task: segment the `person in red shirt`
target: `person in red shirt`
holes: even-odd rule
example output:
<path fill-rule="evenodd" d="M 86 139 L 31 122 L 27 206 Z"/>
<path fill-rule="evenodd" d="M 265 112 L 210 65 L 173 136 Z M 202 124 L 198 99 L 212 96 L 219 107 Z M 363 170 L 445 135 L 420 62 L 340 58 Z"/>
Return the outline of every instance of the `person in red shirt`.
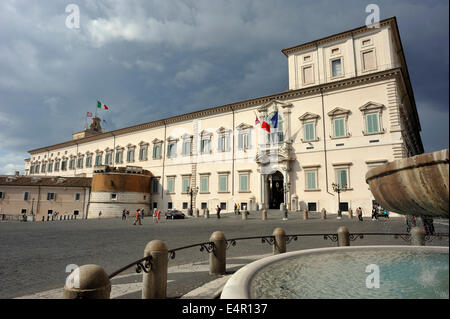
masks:
<path fill-rule="evenodd" d="M 133 224 L 134 225 L 136 225 L 137 222 L 139 222 L 139 225 L 142 225 L 141 220 L 141 215 L 140 210 L 139 208 L 136 212 L 136 215 L 135 220 Z"/>

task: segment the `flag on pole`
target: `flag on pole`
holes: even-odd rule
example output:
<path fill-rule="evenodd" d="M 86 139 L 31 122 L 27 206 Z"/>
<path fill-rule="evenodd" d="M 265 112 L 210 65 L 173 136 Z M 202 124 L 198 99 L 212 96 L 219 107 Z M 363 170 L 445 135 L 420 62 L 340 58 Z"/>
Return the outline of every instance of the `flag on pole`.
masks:
<path fill-rule="evenodd" d="M 87 112 L 87 117 L 92 117 L 93 114 L 91 112 Z"/>
<path fill-rule="evenodd" d="M 266 122 L 268 122 L 267 117 L 265 117 L 261 125 L 261 128 L 265 130 L 270 133 L 270 125 Z"/>
<path fill-rule="evenodd" d="M 109 110 L 109 107 L 105 105 L 100 102 L 101 101 L 97 101 L 97 108 L 100 108 L 101 110 L 102 106 L 103 105 L 103 109 L 108 110 Z"/>
<path fill-rule="evenodd" d="M 273 128 L 277 128 L 278 124 L 278 109 L 271 118 L 271 120 Z"/>
<path fill-rule="evenodd" d="M 255 112 L 254 112 L 256 117 L 255 121 L 255 125 L 261 124 L 260 123 L 260 122 Z"/>

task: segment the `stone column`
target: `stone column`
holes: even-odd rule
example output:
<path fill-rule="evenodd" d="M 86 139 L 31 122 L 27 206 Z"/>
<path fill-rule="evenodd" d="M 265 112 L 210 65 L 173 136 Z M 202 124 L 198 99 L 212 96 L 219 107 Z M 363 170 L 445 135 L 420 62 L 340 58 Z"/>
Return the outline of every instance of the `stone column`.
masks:
<path fill-rule="evenodd" d="M 285 234 L 286 236 L 284 229 L 280 228 L 276 228 L 273 232 L 274 239 L 273 252 L 274 255 L 284 253 L 286 252 L 286 241 Z"/>
<path fill-rule="evenodd" d="M 225 236 L 222 232 L 216 231 L 210 236 L 210 241 L 214 243 L 214 251 L 209 254 L 210 265 L 210 269 L 209 273 L 211 274 L 222 275 L 226 273 L 226 248 L 227 244 Z"/>
<path fill-rule="evenodd" d="M 166 298 L 167 284 L 168 260 L 168 249 L 166 244 L 159 240 L 153 240 L 146 245 L 144 252 L 144 257 L 148 256 L 152 256 L 151 264 L 151 268 L 147 273 L 143 272 L 143 278 L 142 299 L 162 299 Z"/>
<path fill-rule="evenodd" d="M 102 267 L 90 264 L 88 265 L 84 265 L 77 268 L 67 277 L 63 292 L 64 299 L 110 299 L 111 285 L 109 277 Z"/>

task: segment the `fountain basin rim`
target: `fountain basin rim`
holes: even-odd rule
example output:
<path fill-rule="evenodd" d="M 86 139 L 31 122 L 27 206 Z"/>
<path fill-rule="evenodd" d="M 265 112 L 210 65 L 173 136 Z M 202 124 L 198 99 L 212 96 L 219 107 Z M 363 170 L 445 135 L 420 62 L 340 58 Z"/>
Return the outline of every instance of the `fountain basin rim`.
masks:
<path fill-rule="evenodd" d="M 449 253 L 449 247 L 441 246 L 421 246 L 399 245 L 373 245 L 371 246 L 354 246 L 318 248 L 294 251 L 267 257 L 261 259 L 253 262 L 241 268 L 235 273 L 230 278 L 224 286 L 220 299 L 251 299 L 250 289 L 250 285 L 253 279 L 260 270 L 277 262 L 284 260 L 311 255 L 315 255 L 331 253 L 342 251 L 356 251 L 379 250 L 426 251 L 426 252 L 443 253 Z"/>

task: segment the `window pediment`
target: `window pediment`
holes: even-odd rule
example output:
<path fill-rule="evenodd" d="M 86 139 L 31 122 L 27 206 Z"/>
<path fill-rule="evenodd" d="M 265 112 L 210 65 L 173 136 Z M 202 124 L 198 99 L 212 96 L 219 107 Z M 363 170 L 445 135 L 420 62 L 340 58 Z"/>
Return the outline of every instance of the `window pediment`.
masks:
<path fill-rule="evenodd" d="M 305 113 L 301 116 L 299 118 L 300 121 L 317 120 L 321 117 L 320 116 L 316 114 L 308 112 Z"/>
<path fill-rule="evenodd" d="M 276 110 L 278 107 L 279 106 L 283 108 L 289 108 L 294 106 L 290 103 L 286 103 L 278 100 L 272 100 L 268 102 L 257 108 L 257 111 L 260 112 L 267 112 L 268 109 L 274 107 Z"/>
<path fill-rule="evenodd" d="M 348 116 L 352 112 L 349 110 L 338 107 L 337 107 L 331 111 L 327 113 L 330 117 L 336 117 L 334 116 L 344 115 Z"/>
<path fill-rule="evenodd" d="M 143 146 L 147 146 L 150 144 L 148 142 L 142 141 L 138 144 L 138 145 L 142 147 Z"/>
<path fill-rule="evenodd" d="M 382 104 L 370 101 L 359 108 L 359 110 L 365 113 L 366 112 L 375 111 L 379 111 L 385 109 L 386 107 Z"/>
<path fill-rule="evenodd" d="M 175 137 L 171 136 L 169 136 L 168 138 L 167 136 L 167 141 L 170 142 L 177 142 L 179 139 Z"/>
<path fill-rule="evenodd" d="M 188 139 L 192 139 L 193 137 L 194 136 L 187 133 L 186 133 L 182 135 L 181 138 L 181 139 L 185 140 Z"/>
<path fill-rule="evenodd" d="M 152 139 L 152 143 L 155 144 L 162 144 L 163 142 L 164 141 L 157 138 L 156 137 L 153 141 Z"/>
<path fill-rule="evenodd" d="M 244 130 L 253 128 L 254 127 L 245 123 L 242 123 L 236 127 L 239 130 Z"/>
<path fill-rule="evenodd" d="M 204 130 L 202 132 L 201 130 L 200 136 L 203 137 L 211 137 L 213 134 L 214 133 Z"/>

